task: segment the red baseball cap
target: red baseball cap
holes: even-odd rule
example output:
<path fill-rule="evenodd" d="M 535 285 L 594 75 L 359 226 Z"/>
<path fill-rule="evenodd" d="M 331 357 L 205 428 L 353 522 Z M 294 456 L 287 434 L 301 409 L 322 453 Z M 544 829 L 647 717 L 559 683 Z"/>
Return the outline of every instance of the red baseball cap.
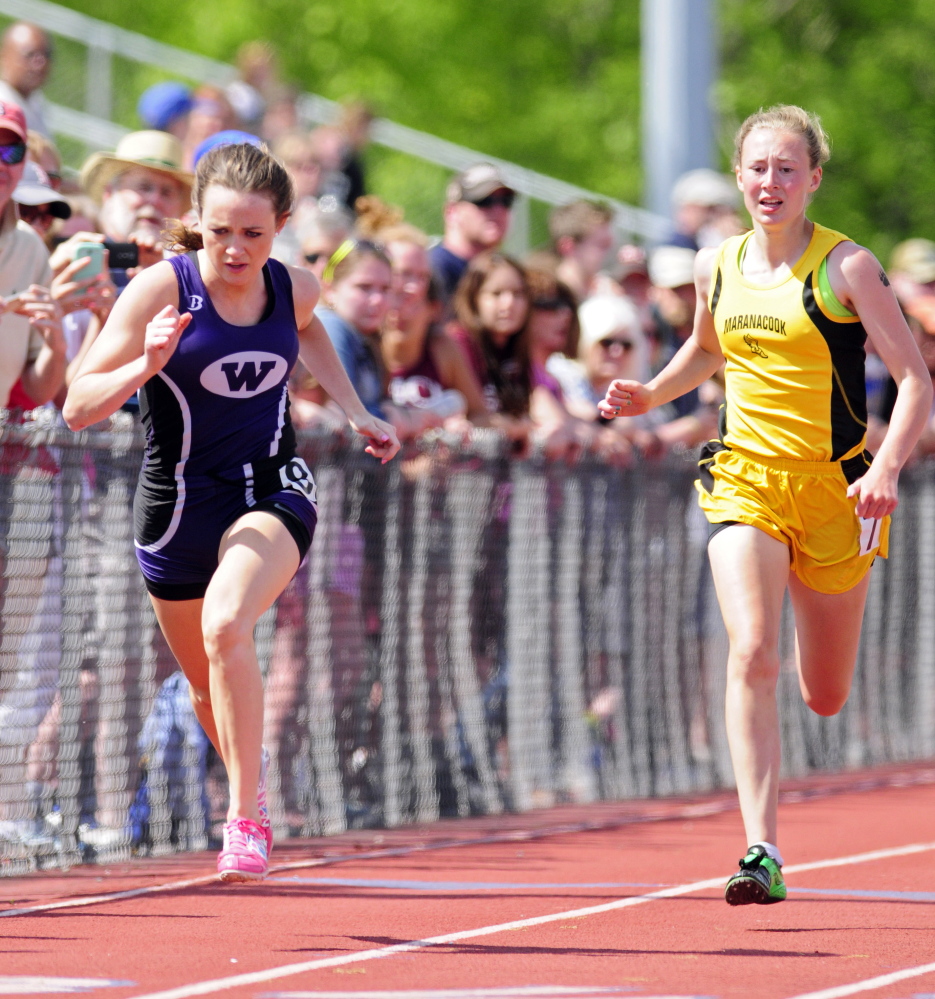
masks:
<path fill-rule="evenodd" d="M 0 129 L 5 129 L 14 132 L 23 142 L 27 142 L 27 126 L 24 112 L 17 104 L 0 100 Z"/>

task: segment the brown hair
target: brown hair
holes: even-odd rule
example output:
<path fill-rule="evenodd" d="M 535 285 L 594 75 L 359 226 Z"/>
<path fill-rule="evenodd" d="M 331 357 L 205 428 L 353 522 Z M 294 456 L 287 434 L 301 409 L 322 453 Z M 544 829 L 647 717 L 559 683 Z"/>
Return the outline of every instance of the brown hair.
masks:
<path fill-rule="evenodd" d="M 284 166 L 264 149 L 245 143 L 218 146 L 206 153 L 198 162 L 192 196 L 193 208 L 200 215 L 206 190 L 213 184 L 238 192 L 264 194 L 270 199 L 275 217 L 279 220 L 291 212 L 294 199 L 294 188 L 290 177 Z M 203 249 L 202 234 L 187 227 L 180 221 L 173 219 L 164 234 L 167 246 L 172 250 L 187 251 Z"/>
<path fill-rule="evenodd" d="M 581 199 L 556 208 L 549 214 L 548 227 L 554 247 L 562 237 L 569 237 L 577 243 L 585 239 L 598 228 L 611 222 L 615 214 L 610 206 L 602 202 L 585 199 Z"/>
<path fill-rule="evenodd" d="M 497 349 L 480 318 L 477 307 L 477 300 L 482 287 L 495 270 L 502 266 L 512 267 L 520 277 L 523 289 L 529 300 L 530 294 L 526 271 L 518 261 L 502 253 L 494 251 L 481 254 L 472 259 L 457 288 L 454 298 L 454 309 L 457 320 L 470 335 L 481 352 L 489 381 L 494 387 L 503 412 L 509 415 L 523 415 L 528 413 L 532 387 L 528 337 L 529 310 L 521 328 L 509 340 L 505 348 Z"/>
<path fill-rule="evenodd" d="M 801 136 L 805 141 L 808 151 L 811 170 L 825 163 L 830 157 L 830 143 L 818 116 L 794 105 L 778 104 L 764 110 L 763 108 L 747 117 L 736 133 L 734 146 L 733 167 L 739 166 L 743 143 L 750 132 L 757 128 L 769 128 Z"/>
<path fill-rule="evenodd" d="M 569 358 L 577 358 L 580 335 L 580 325 L 577 311 L 578 305 L 575 295 L 567 285 L 557 279 L 553 272 L 527 267 L 527 276 L 530 293 L 531 309 L 567 306 L 570 311 L 571 318 L 564 348 L 560 353 Z M 542 306 L 536 305 L 543 302 Z"/>

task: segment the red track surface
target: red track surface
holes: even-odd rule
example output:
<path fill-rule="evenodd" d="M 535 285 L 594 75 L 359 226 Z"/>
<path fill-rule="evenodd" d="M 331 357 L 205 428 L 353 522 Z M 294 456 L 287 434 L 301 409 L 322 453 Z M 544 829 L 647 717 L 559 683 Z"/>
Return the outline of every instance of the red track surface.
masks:
<path fill-rule="evenodd" d="M 790 899 L 778 906 L 732 909 L 723 902 L 721 885 L 745 847 L 731 797 L 552 810 L 527 816 L 340 837 L 276 848 L 271 878 L 259 886 L 226 886 L 210 880 L 215 856 L 202 854 L 0 881 L 0 995 L 17 991 L 3 976 L 57 976 L 132 982 L 90 990 L 94 999 L 127 999 L 172 990 L 173 996 L 222 995 L 237 999 L 292 992 L 359 995 L 406 990 L 429 999 L 440 990 L 457 990 L 460 999 L 485 990 L 538 986 L 527 996 L 589 999 L 595 992 L 547 992 L 548 987 L 613 989 L 620 996 L 736 996 L 783 999 L 814 993 L 825 999 L 855 994 L 902 999 L 935 993 L 935 970 L 894 982 L 893 973 L 935 963 L 935 774 L 918 770 L 867 776 L 860 791 L 854 777 L 802 785 L 786 794 L 780 817 Z M 796 872 L 797 865 L 887 850 L 892 854 Z M 386 954 L 386 948 L 460 932 L 461 938 Z M 139 888 L 146 894 L 82 904 L 91 897 Z M 825 991 L 890 975 L 877 989 Z M 280 976 L 274 969 L 304 964 L 312 967 Z M 668 889 L 670 897 L 635 900 Z M 710 879 L 716 883 L 693 890 L 687 886 Z M 194 878 L 195 884 L 153 890 Z M 609 911 L 580 912 L 610 903 Z M 891 853 L 918 844 L 916 853 Z M 255 974 L 239 985 L 232 977 Z"/>

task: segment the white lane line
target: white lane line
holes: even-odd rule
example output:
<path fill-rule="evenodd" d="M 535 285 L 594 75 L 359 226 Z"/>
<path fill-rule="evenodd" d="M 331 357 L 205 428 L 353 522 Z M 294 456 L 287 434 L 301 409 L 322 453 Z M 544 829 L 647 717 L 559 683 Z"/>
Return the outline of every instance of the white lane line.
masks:
<path fill-rule="evenodd" d="M 935 962 L 920 966 L 910 968 L 843 986 L 834 987 L 791 997 L 791 999 L 840 999 L 860 993 L 875 990 L 911 978 L 935 972 Z"/>
<path fill-rule="evenodd" d="M 415 854 L 473 846 L 515 842 L 526 842 L 557 836 L 581 833 L 613 830 L 630 825 L 708 816 L 736 809 L 736 803 L 731 800 L 690 804 L 674 812 L 624 817 L 610 820 L 563 824 L 536 830 L 514 830 L 478 837 L 418 844 L 295 861 L 270 867 L 270 875 L 295 870 L 327 866 L 351 862 L 409 856 Z M 54 902 L 0 910 L 0 918 L 29 915 L 49 911 L 87 906 L 216 883 L 220 884 L 217 875 L 213 873 L 194 878 L 91 896 L 75 897 Z"/>
<path fill-rule="evenodd" d="M 337 956 L 306 961 L 182 986 L 167 990 L 139 995 L 132 999 L 186 999 L 243 986 L 250 986 L 311 971 L 376 960 L 453 943 L 560 921 L 607 913 L 663 899 L 676 897 L 724 885 L 725 878 L 720 877 L 671 887 L 643 895 L 620 899 L 607 903 L 450 933 L 419 940 Z M 785 872 L 791 873 L 859 864 L 935 850 L 934 843 L 915 844 L 785 867 Z"/>
<path fill-rule="evenodd" d="M 106 987 L 126 987 L 137 985 L 134 981 L 93 978 L 77 978 L 42 976 L 0 976 L 0 996 L 12 995 L 78 993 L 90 991 Z"/>

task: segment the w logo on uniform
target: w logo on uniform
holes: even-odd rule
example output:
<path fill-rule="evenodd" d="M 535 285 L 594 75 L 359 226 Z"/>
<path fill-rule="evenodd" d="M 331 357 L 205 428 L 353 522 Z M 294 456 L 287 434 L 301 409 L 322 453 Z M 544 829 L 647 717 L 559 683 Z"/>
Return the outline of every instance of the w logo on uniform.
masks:
<path fill-rule="evenodd" d="M 200 377 L 201 386 L 214 394 L 231 398 L 246 398 L 280 386 L 287 375 L 288 367 L 286 359 L 279 355 L 263 351 L 241 351 L 219 359 L 204 369 Z"/>
<path fill-rule="evenodd" d="M 275 361 L 260 361 L 258 372 L 256 364 L 252 361 L 246 361 L 241 364 L 238 371 L 238 364 L 234 362 L 221 363 L 221 368 L 227 379 L 228 386 L 232 392 L 237 392 L 246 385 L 246 390 L 251 393 L 256 392 L 268 373 L 276 366 Z"/>

